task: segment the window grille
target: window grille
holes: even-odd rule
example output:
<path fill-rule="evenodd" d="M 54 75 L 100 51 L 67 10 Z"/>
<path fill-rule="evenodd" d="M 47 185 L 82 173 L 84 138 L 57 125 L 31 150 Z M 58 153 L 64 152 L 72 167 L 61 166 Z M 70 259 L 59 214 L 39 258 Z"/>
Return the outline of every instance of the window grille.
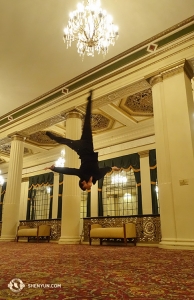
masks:
<path fill-rule="evenodd" d="M 50 186 L 39 186 L 41 187 L 36 187 L 33 189 L 31 201 L 30 210 L 30 219 L 33 220 L 45 219 L 49 219 L 50 200 Z"/>
<path fill-rule="evenodd" d="M 118 216 L 137 215 L 138 209 L 137 188 L 133 170 L 125 171 L 120 172 L 114 172 L 110 175 L 105 175 L 104 179 L 102 191 L 103 211 L 103 216 Z"/>

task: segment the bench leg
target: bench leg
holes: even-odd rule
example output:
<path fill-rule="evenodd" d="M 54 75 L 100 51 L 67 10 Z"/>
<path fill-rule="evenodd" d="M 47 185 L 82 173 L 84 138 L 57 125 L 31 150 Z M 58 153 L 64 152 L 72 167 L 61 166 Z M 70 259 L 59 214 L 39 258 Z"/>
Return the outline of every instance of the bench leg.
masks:
<path fill-rule="evenodd" d="M 100 238 L 100 245 L 102 245 L 102 240 L 104 239 Z"/>
<path fill-rule="evenodd" d="M 93 239 L 89 238 L 89 245 L 91 245 L 91 240 Z"/>

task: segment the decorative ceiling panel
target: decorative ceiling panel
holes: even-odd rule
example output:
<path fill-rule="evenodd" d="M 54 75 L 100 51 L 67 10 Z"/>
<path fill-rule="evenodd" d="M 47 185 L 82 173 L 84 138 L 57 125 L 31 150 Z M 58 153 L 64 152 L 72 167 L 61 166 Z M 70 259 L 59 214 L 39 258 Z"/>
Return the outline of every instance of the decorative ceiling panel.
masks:
<path fill-rule="evenodd" d="M 153 114 L 153 109 L 152 92 L 150 88 L 143 91 L 137 93 L 133 95 L 128 96 L 126 100 L 122 102 L 121 106 L 123 109 L 127 108 L 133 116 L 134 115 L 147 115 L 152 116 Z"/>

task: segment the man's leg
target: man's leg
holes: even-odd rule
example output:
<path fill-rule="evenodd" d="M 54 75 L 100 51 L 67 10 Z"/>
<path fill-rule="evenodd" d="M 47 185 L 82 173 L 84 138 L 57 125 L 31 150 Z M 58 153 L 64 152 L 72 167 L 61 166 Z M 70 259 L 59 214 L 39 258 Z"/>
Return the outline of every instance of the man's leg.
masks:
<path fill-rule="evenodd" d="M 84 121 L 83 129 L 82 131 L 81 140 L 87 142 L 89 149 L 89 150 L 93 151 L 93 140 L 92 136 L 91 121 L 91 114 L 92 96 L 92 91 L 90 91 L 90 94 L 88 98 L 87 99 L 88 101 L 86 109 L 86 113 Z"/>
<path fill-rule="evenodd" d="M 88 98 L 86 99 L 88 100 L 84 122 L 81 138 L 80 140 L 73 140 L 56 136 L 50 132 L 46 131 L 46 135 L 48 136 L 52 139 L 61 144 L 67 145 L 69 147 L 77 153 L 78 155 L 82 155 L 84 153 L 89 152 L 93 152 L 93 143 L 91 125 L 91 111 L 92 95 L 92 91 L 90 91 L 90 94 Z"/>
<path fill-rule="evenodd" d="M 51 139 L 56 141 L 58 143 L 63 144 L 67 146 L 78 153 L 79 149 L 81 145 L 79 144 L 81 144 L 80 140 L 73 140 L 65 138 L 59 137 L 55 135 L 50 132 L 46 131 L 46 135 L 50 137 Z"/>

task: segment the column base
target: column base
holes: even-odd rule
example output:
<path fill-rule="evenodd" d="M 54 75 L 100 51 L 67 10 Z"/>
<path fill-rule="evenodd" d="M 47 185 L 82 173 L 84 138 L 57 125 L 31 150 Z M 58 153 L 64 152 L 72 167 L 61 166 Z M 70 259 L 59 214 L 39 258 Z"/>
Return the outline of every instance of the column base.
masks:
<path fill-rule="evenodd" d="M 190 250 L 194 250 L 194 240 L 181 240 L 183 239 L 179 240 L 178 239 L 176 240 L 172 240 L 168 239 L 170 240 L 162 240 L 159 244 L 159 248 L 168 249 L 175 249 Z"/>
<path fill-rule="evenodd" d="M 10 242 L 11 240 L 11 242 L 15 241 L 15 235 L 14 237 L 12 236 L 1 236 L 0 238 L 0 242 Z"/>
<path fill-rule="evenodd" d="M 80 244 L 80 238 L 74 237 L 76 238 L 70 237 L 72 238 L 68 237 L 60 237 L 59 242 L 58 240 L 58 244 Z"/>

